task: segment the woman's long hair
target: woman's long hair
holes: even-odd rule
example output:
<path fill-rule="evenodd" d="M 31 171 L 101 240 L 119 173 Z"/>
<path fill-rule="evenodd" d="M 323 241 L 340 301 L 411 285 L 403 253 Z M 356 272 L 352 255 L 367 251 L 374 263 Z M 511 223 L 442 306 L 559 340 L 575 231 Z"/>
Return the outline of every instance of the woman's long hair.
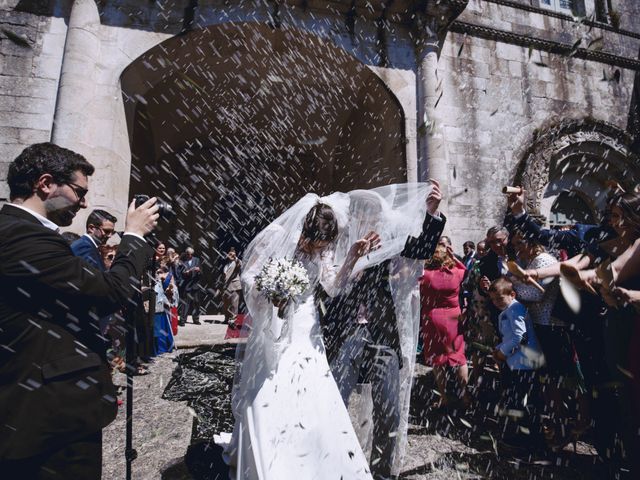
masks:
<path fill-rule="evenodd" d="M 640 237 L 640 193 L 634 192 L 628 192 L 615 195 L 608 201 L 608 207 L 618 206 L 621 209 L 623 217 L 623 225 L 627 228 L 634 239 Z"/>
<path fill-rule="evenodd" d="M 436 248 L 434 253 L 430 259 L 425 262 L 425 268 L 429 270 L 436 270 L 442 267 L 452 269 L 456 263 L 454 259 L 449 255 L 445 246 L 439 244 Z"/>

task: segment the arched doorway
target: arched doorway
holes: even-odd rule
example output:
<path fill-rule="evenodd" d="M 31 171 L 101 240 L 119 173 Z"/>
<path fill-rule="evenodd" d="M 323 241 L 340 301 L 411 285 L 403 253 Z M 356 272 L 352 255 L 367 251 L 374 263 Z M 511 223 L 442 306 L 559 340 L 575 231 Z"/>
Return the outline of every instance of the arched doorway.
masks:
<path fill-rule="evenodd" d="M 619 182 L 627 191 L 633 190 L 640 179 L 640 166 L 630 147 L 631 139 L 626 133 L 611 125 L 590 119 L 580 120 L 572 120 L 561 123 L 538 134 L 533 144 L 525 154 L 519 166 L 514 183 L 523 185 L 529 193 L 527 199 L 527 209 L 532 213 L 553 219 L 560 212 L 564 222 L 569 222 L 569 211 L 574 210 L 572 221 L 575 223 L 598 222 L 608 193 L 606 182 L 612 180 Z"/>
<path fill-rule="evenodd" d="M 131 190 L 136 193 L 159 194 L 175 205 L 178 215 L 160 235 L 182 249 L 191 243 L 212 272 L 227 247 L 234 246 L 241 251 L 256 233 L 307 191 L 321 194 L 406 181 L 404 114 L 396 98 L 370 69 L 330 42 L 303 31 L 292 29 L 273 29 L 267 25 L 255 23 L 226 23 L 171 38 L 137 58 L 123 73 L 121 78 L 132 153 Z"/>
<path fill-rule="evenodd" d="M 584 198 L 581 193 L 571 190 L 565 190 L 556 197 L 550 210 L 549 223 L 554 226 L 561 226 L 578 224 L 593 224 L 597 223 L 598 214 L 594 212 L 589 200 Z"/>

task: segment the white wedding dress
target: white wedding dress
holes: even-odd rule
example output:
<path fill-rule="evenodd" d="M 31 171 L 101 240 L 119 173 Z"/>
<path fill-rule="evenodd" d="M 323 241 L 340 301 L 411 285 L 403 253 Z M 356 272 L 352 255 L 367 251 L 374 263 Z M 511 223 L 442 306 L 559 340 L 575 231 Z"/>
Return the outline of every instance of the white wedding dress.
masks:
<path fill-rule="evenodd" d="M 232 469 L 232 478 L 239 480 L 349 480 L 372 479 L 367 461 L 358 441 L 348 413 L 330 370 L 324 349 L 318 314 L 313 295 L 314 287 L 319 281 L 327 292 L 331 295 L 337 267 L 333 266 L 331 252 L 309 256 L 297 252 L 296 257 L 306 268 L 311 281 L 311 288 L 287 308 L 283 319 L 278 317 L 274 307 L 268 332 L 253 331 L 252 335 L 273 335 L 272 352 L 262 352 L 276 362 L 267 372 L 253 366 L 250 371 L 258 377 L 252 379 L 256 389 L 236 393 L 245 396 L 239 403 L 232 443 L 226 448 Z"/>
<path fill-rule="evenodd" d="M 426 210 L 425 200 L 432 186 L 426 184 L 396 184 L 369 190 L 357 190 L 346 193 L 336 192 L 324 198 L 310 192 L 284 212 L 253 239 L 245 251 L 242 278 L 245 300 L 252 324 L 247 342 L 238 346 L 236 358 L 238 364 L 232 394 L 232 406 L 235 422 L 233 434 L 217 435 L 216 442 L 225 447 L 225 459 L 230 466 L 231 478 L 244 480 L 372 480 L 372 475 L 327 361 L 313 293 L 319 282 L 330 297 L 337 294 L 335 282 L 337 266 L 347 258 L 350 246 L 370 231 L 377 231 L 382 241 L 382 247 L 359 259 L 350 277 L 367 268 L 398 257 L 404 249 L 408 236 L 420 235 Z M 406 268 L 396 270 L 410 273 L 389 276 L 389 287 L 392 293 L 405 366 L 399 374 L 401 421 L 396 433 L 397 439 L 395 471 L 399 471 L 406 446 L 410 396 L 419 322 L 419 309 L 412 306 L 412 293 L 416 288 L 422 262 L 405 260 Z M 274 307 L 255 287 L 255 277 L 271 258 L 293 258 L 300 260 L 307 269 L 311 284 L 307 292 L 290 304 L 281 319 Z M 308 256 L 296 252 L 305 219 L 312 208 L 320 203 L 330 206 L 336 216 L 339 233 L 332 245 L 320 255 Z M 360 415 L 364 413 L 367 402 L 361 402 Z"/>

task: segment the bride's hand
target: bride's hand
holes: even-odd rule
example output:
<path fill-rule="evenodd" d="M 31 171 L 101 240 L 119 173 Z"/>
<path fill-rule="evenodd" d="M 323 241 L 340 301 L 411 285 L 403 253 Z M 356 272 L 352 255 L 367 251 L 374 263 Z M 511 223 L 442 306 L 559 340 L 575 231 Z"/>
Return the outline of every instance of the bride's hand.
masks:
<path fill-rule="evenodd" d="M 371 231 L 361 239 L 357 241 L 352 245 L 350 253 L 354 258 L 359 258 L 366 255 L 372 251 L 379 249 L 381 245 L 379 235 L 375 232 Z"/>

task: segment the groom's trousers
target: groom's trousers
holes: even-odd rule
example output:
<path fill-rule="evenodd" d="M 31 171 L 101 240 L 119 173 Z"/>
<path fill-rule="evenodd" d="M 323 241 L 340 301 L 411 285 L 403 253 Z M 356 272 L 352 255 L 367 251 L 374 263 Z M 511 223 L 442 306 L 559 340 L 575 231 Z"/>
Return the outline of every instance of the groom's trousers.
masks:
<path fill-rule="evenodd" d="M 392 478 L 391 471 L 393 465 L 397 437 L 396 433 L 400 422 L 399 387 L 399 361 L 395 349 L 382 345 L 374 344 L 366 324 L 355 324 L 342 344 L 331 365 L 331 369 L 344 402 L 348 406 L 349 397 L 359 380 L 371 384 L 371 392 L 373 407 L 373 438 L 370 462 L 371 472 L 375 480 L 387 480 Z"/>

